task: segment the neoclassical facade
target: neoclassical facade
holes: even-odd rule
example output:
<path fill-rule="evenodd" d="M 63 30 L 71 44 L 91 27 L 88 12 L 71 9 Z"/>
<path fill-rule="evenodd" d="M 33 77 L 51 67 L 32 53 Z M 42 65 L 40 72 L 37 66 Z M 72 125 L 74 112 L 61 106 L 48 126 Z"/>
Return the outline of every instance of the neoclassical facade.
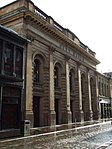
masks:
<path fill-rule="evenodd" d="M 0 24 L 1 24 L 14 30 L 20 35 L 30 41 L 27 46 L 25 72 L 25 77 L 24 81 L 25 85 L 24 91 L 25 109 L 25 119 L 31 120 L 31 127 L 36 127 L 56 125 L 69 123 L 73 123 L 83 121 L 88 121 L 97 120 L 101 118 L 111 118 L 111 78 L 107 76 L 101 74 L 97 71 L 96 66 L 100 63 L 95 57 L 95 52 L 94 52 L 82 43 L 76 35 L 68 29 L 66 29 L 56 22 L 53 18 L 49 16 L 37 7 L 32 1 L 26 0 L 18 0 L 0 9 Z"/>

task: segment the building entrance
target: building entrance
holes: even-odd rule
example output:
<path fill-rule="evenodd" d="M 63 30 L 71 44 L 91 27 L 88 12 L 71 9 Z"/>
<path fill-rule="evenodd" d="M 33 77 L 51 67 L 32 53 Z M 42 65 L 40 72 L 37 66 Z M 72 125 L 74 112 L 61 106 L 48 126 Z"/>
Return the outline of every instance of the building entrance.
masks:
<path fill-rule="evenodd" d="M 3 89 L 2 99 L 1 108 L 1 129 L 18 129 L 20 128 L 21 116 L 21 93 L 20 89 L 11 87 L 6 87 L 4 88 Z"/>
<path fill-rule="evenodd" d="M 55 106 L 56 118 L 56 125 L 60 124 L 59 123 L 59 99 L 56 98 L 55 101 Z"/>
<path fill-rule="evenodd" d="M 39 127 L 40 125 L 40 97 L 36 96 L 34 96 L 33 99 L 33 106 L 34 120 L 34 127 Z"/>
<path fill-rule="evenodd" d="M 10 129 L 15 128 L 15 129 L 19 128 L 20 117 L 19 116 L 19 110 L 18 99 L 6 98 L 5 99 L 3 98 L 2 110 L 2 114 L 1 118 L 2 116 L 2 121 L 1 128 L 4 129 Z"/>

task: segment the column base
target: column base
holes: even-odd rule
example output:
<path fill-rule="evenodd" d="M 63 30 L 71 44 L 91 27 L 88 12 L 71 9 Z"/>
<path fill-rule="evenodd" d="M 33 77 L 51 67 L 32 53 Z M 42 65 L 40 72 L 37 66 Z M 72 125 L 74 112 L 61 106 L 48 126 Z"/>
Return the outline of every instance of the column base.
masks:
<path fill-rule="evenodd" d="M 56 125 L 56 115 L 55 111 L 50 111 L 50 114 L 49 125 L 52 126 Z"/>
<path fill-rule="evenodd" d="M 81 109 L 80 114 L 81 122 L 84 122 L 84 113 Z"/>
<path fill-rule="evenodd" d="M 81 110 L 76 112 L 75 113 L 76 122 L 84 122 L 84 112 Z"/>
<path fill-rule="evenodd" d="M 67 124 L 72 123 L 72 115 L 71 111 L 67 111 Z"/>
<path fill-rule="evenodd" d="M 89 116 L 89 121 L 93 121 L 93 113 L 90 109 Z"/>
<path fill-rule="evenodd" d="M 94 112 L 93 110 L 93 120 L 96 120 L 101 119 L 101 114 L 98 110 Z"/>

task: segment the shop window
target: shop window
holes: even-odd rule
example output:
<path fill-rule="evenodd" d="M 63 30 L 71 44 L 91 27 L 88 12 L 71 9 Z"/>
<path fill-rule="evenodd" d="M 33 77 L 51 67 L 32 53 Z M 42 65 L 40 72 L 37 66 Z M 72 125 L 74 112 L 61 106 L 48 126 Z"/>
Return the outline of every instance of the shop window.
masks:
<path fill-rule="evenodd" d="M 4 52 L 4 72 L 7 74 L 11 74 L 13 70 L 13 53 L 14 51 L 13 50 L 14 48 L 12 44 L 6 43 L 5 49 Z"/>
<path fill-rule="evenodd" d="M 0 38 L 0 72 L 1 72 L 2 60 L 2 53 L 3 49 L 2 51 L 3 46 L 3 42 Z"/>
<path fill-rule="evenodd" d="M 15 53 L 15 71 L 16 77 L 22 77 L 22 68 L 23 62 L 22 49 L 21 49 L 18 47 L 17 46 Z"/>

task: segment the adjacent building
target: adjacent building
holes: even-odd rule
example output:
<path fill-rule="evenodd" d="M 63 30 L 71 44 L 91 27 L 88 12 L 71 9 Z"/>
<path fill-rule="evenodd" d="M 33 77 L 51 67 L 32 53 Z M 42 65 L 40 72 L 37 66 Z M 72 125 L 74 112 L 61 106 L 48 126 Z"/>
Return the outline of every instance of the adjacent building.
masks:
<path fill-rule="evenodd" d="M 5 130 L 7 136 L 12 133 L 13 136 L 16 130 L 16 134 L 20 135 L 21 121 L 25 120 L 24 119 L 24 103 L 23 96 L 24 80 L 23 82 L 24 76 L 24 66 L 25 62 L 23 58 L 24 54 L 26 50 L 26 40 L 19 36 L 17 33 L 10 29 L 2 26 L 0 24 L 0 129 L 1 131 L 0 138 L 4 136 L 5 134 L 3 130 Z M 9 131 L 13 129 L 13 132 L 9 133 Z"/>
<path fill-rule="evenodd" d="M 53 18 L 49 16 L 37 7 L 32 1 L 28 0 L 19 0 L 1 8 L 0 9 L 0 24 L 4 26 L 12 29 L 18 33 L 17 37 L 13 43 L 13 46 L 15 50 L 17 49 L 21 51 L 21 58 L 20 62 L 23 62 L 22 56 L 23 46 L 23 39 L 17 39 L 21 36 L 26 39 L 29 40 L 26 51 L 26 57 L 24 57 L 26 64 L 22 71 L 23 63 L 18 63 L 16 69 L 16 65 L 14 62 L 12 67 L 10 69 L 11 63 L 8 63 L 9 66 L 5 68 L 4 61 L 5 63 L 5 55 L 1 65 L 1 70 L 8 69 L 10 70 L 13 77 L 11 76 L 13 84 L 16 86 L 16 90 L 14 87 L 6 88 L 3 92 L 2 96 L 8 96 L 7 91 L 12 93 L 11 98 L 11 102 L 16 103 L 11 105 L 12 107 L 8 112 L 13 109 L 14 111 L 25 104 L 24 119 L 30 120 L 31 124 L 31 127 L 36 127 L 56 125 L 76 122 L 85 121 L 97 120 L 101 118 L 111 118 L 111 78 L 98 72 L 97 71 L 96 67 L 100 62 L 96 59 L 95 54 L 89 47 L 82 43 L 79 39 L 74 33 L 58 24 Z M 2 116 L 4 120 L 4 125 L 2 124 L 1 128 L 7 127 L 8 128 L 19 128 L 20 120 L 20 110 L 17 115 L 17 113 L 13 111 L 17 116 L 14 124 L 11 124 L 11 126 L 5 125 L 6 117 Z M 25 102 L 20 102 L 21 93 L 24 84 L 23 100 Z M 24 83 L 23 85 L 22 76 L 22 72 L 25 72 Z M 10 81 L 5 79 L 6 83 Z M 16 52 L 12 52 L 16 56 Z M 1 108 L 1 112 L 5 110 Z M 16 57 L 15 61 L 19 60 Z M 18 125 L 15 124 L 19 121 Z M 22 48 L 18 48 L 19 45 Z M 19 89 L 17 88 L 19 83 Z M 0 37 L 2 37 L 1 33 Z M 17 95 L 13 95 L 17 93 Z"/>

